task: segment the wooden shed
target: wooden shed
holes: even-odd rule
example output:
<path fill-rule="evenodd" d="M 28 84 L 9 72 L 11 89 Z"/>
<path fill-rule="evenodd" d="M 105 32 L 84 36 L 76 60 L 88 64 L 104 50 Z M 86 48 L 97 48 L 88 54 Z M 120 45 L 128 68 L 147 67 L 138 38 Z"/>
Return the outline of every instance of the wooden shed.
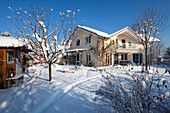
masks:
<path fill-rule="evenodd" d="M 12 37 L 0 36 L 0 89 L 15 86 L 21 83 L 23 79 L 23 67 L 22 62 L 23 54 L 27 51 L 24 45 L 24 44 L 14 37 Z"/>

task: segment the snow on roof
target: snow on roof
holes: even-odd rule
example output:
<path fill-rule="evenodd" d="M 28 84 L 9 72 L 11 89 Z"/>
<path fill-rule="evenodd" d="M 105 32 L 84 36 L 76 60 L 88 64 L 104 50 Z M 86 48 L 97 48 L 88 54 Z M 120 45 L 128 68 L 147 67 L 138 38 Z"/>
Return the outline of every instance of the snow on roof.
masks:
<path fill-rule="evenodd" d="M 0 36 L 0 47 L 19 47 L 23 46 L 23 43 L 22 43 L 17 39 L 14 37 L 10 37 Z"/>
<path fill-rule="evenodd" d="M 68 50 L 68 52 L 75 52 L 88 50 L 90 49 L 70 49 L 72 50 Z"/>
<path fill-rule="evenodd" d="M 99 31 L 85 26 L 82 26 L 78 25 L 77 27 L 82 29 L 86 31 L 94 34 L 97 35 L 105 37 L 110 38 L 110 35 L 104 32 Z"/>
<path fill-rule="evenodd" d="M 140 35 L 136 35 L 136 34 L 133 30 L 128 27 L 126 27 L 116 32 L 109 35 L 108 33 L 102 32 L 88 27 L 84 26 L 82 26 L 78 25 L 77 27 L 82 29 L 83 30 L 94 34 L 97 35 L 105 37 L 110 38 L 114 36 L 117 36 L 127 31 L 128 32 L 134 34 L 132 35 L 139 37 L 137 38 L 141 38 L 141 36 Z M 154 38 L 152 37 L 151 36 L 150 41 L 159 42 L 160 40 L 156 38 L 152 39 Z"/>
<path fill-rule="evenodd" d="M 152 37 L 150 37 L 149 40 L 151 42 L 160 42 L 160 40 L 156 38 Z M 145 37 L 141 36 L 143 35 L 141 34 L 138 35 L 143 39 L 141 40 L 145 41 Z"/>

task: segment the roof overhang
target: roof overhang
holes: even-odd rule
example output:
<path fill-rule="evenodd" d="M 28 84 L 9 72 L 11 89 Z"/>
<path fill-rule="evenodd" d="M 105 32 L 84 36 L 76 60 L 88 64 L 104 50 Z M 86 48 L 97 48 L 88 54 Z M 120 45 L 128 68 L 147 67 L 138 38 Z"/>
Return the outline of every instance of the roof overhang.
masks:
<path fill-rule="evenodd" d="M 84 48 L 80 49 L 71 49 L 66 52 L 81 52 L 89 50 L 90 49 Z"/>

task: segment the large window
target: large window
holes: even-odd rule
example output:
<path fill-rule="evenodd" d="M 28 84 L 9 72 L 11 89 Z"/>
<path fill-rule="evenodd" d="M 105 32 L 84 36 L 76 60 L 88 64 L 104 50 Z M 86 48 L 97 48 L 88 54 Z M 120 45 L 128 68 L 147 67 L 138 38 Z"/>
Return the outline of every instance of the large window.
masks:
<path fill-rule="evenodd" d="M 77 40 L 76 45 L 76 46 L 80 46 L 80 40 Z"/>
<path fill-rule="evenodd" d="M 126 48 L 126 46 L 125 39 L 122 39 L 122 48 Z"/>
<path fill-rule="evenodd" d="M 14 62 L 14 51 L 7 51 L 7 64 L 15 63 Z"/>
<path fill-rule="evenodd" d="M 137 64 L 141 64 L 143 61 L 143 55 L 140 53 L 134 53 L 133 56 L 133 62 Z"/>
<path fill-rule="evenodd" d="M 127 60 L 127 54 L 126 53 L 122 53 L 121 56 L 121 60 L 125 60 L 123 61 Z"/>
<path fill-rule="evenodd" d="M 91 36 L 87 37 L 86 38 L 86 44 L 92 43 L 91 42 Z"/>

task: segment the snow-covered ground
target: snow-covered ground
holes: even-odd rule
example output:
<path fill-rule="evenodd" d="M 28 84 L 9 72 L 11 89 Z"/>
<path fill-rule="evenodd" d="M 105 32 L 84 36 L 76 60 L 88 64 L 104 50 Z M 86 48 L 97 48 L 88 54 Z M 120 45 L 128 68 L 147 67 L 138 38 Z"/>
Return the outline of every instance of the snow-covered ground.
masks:
<path fill-rule="evenodd" d="M 0 90 L 0 113 L 54 113 L 52 112 L 59 113 L 91 113 L 96 112 L 99 108 L 97 104 L 94 100 L 95 96 L 96 96 L 94 92 L 101 84 L 102 75 L 106 75 L 106 72 L 98 72 L 95 68 L 89 67 L 80 67 L 77 71 L 73 65 L 64 66 L 54 65 L 52 70 L 53 75 L 53 79 L 50 83 L 48 80 L 48 66 L 30 67 L 25 74 L 25 82 L 22 84 L 16 87 Z M 126 70 L 131 70 L 131 72 L 138 71 L 142 68 L 140 67 L 113 67 L 107 66 L 105 70 L 115 75 L 115 76 L 126 77 Z M 170 74 L 166 73 L 165 79 L 169 81 L 170 79 Z M 165 70 L 164 68 L 160 68 L 157 70 L 162 74 Z M 62 70 L 66 70 L 70 69 L 68 73 L 63 73 Z"/>

